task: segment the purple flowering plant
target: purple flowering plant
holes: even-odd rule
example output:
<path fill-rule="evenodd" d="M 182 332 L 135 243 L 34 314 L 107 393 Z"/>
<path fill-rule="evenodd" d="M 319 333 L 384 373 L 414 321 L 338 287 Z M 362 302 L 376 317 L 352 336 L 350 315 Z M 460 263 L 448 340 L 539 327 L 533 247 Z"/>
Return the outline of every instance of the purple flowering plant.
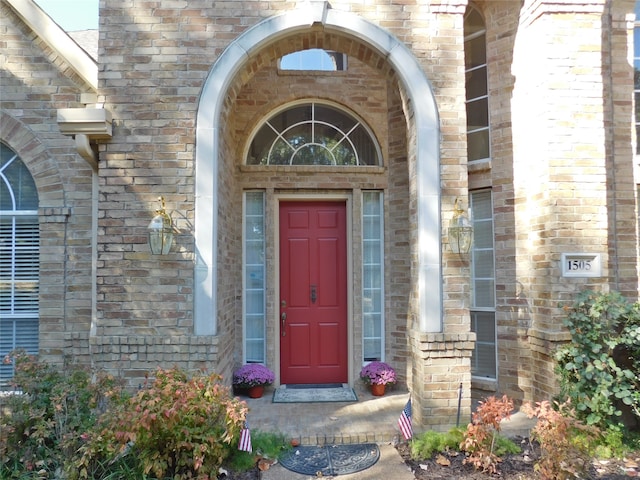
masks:
<path fill-rule="evenodd" d="M 385 362 L 375 361 L 366 365 L 361 369 L 360 376 L 365 383 L 369 385 L 375 384 L 380 385 L 395 384 L 397 380 L 395 370 Z"/>
<path fill-rule="evenodd" d="M 261 364 L 245 364 L 233 373 L 233 384 L 241 388 L 247 388 L 260 385 L 264 386 L 271 385 L 275 379 L 274 373 L 268 368 Z"/>

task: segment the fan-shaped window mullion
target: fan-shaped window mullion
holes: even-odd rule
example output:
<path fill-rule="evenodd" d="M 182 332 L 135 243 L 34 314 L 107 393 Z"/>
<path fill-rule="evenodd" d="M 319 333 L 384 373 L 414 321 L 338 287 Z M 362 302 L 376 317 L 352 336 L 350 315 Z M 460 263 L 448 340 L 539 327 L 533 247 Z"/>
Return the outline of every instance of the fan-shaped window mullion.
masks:
<path fill-rule="evenodd" d="M 361 122 L 345 112 L 325 104 L 313 104 L 297 105 L 274 115 L 259 128 L 253 137 L 246 159 L 247 165 L 335 165 L 340 166 L 381 165 L 380 151 L 377 143 L 366 126 Z M 310 158 L 315 152 L 320 156 L 316 161 Z M 270 135 L 263 125 L 267 125 L 274 133 Z M 289 124 L 287 120 L 299 120 Z M 331 131 L 335 131 L 337 135 L 331 135 Z M 366 151 L 359 151 L 362 147 Z M 268 141 L 270 145 L 263 142 Z"/>

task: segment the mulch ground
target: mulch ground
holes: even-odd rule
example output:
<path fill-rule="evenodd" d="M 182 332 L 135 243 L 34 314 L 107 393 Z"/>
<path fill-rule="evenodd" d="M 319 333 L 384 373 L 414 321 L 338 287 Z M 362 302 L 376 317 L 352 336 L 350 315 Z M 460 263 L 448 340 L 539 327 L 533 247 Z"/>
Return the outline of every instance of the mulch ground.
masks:
<path fill-rule="evenodd" d="M 491 475 L 476 471 L 472 465 L 464 463 L 465 455 L 456 451 L 440 454 L 436 454 L 430 459 L 418 461 L 411 459 L 409 446 L 405 443 L 397 446 L 397 450 L 405 462 L 412 470 L 417 480 L 447 479 L 452 480 L 488 480 L 494 478 L 502 480 L 536 480 L 540 478 L 534 470 L 534 465 L 540 457 L 540 449 L 536 444 L 532 444 L 528 439 L 520 438 L 519 441 L 522 449 L 522 453 L 506 455 L 498 467 L 498 475 Z M 616 480 L 640 477 L 640 453 L 623 460 L 593 461 L 589 468 L 586 476 L 581 478 L 589 480 Z"/>

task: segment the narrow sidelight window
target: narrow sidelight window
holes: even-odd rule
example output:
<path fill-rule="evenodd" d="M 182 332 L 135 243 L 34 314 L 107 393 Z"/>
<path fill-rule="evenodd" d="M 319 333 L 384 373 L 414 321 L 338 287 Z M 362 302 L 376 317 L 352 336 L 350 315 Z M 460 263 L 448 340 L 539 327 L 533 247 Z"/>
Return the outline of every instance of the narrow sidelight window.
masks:
<path fill-rule="evenodd" d="M 495 299 L 495 258 L 492 195 L 490 190 L 483 190 L 470 193 L 470 201 L 474 231 L 474 238 L 472 250 L 472 295 L 471 318 L 471 330 L 475 332 L 477 339 L 475 348 L 472 358 L 472 376 L 495 379 L 497 375 L 497 355 L 496 332 Z"/>
<path fill-rule="evenodd" d="M 362 212 L 362 254 L 363 258 L 362 289 L 363 335 L 363 362 L 367 362 L 384 359 L 384 255 L 383 196 L 381 192 L 370 191 L 363 193 Z"/>
<path fill-rule="evenodd" d="M 266 289 L 265 240 L 265 205 L 264 192 L 246 192 L 244 196 L 244 229 L 243 276 L 244 293 L 243 310 L 245 349 L 244 354 L 246 363 L 264 363 L 266 355 L 265 350 Z"/>
<path fill-rule="evenodd" d="M 475 7 L 468 6 L 464 19 L 464 38 L 466 90 L 467 136 L 467 150 L 468 162 L 472 162 L 490 158 L 489 105 L 485 22 L 480 13 Z"/>

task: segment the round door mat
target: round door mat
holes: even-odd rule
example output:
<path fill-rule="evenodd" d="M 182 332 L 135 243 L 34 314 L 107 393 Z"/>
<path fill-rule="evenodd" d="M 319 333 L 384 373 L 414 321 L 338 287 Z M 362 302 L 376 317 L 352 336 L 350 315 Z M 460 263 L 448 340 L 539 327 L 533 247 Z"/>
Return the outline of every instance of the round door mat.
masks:
<path fill-rule="evenodd" d="M 324 476 L 333 476 L 349 474 L 364 470 L 375 464 L 381 455 L 377 444 L 361 444 L 328 445 L 322 446 L 299 446 L 288 452 L 279 460 L 280 464 L 287 469 L 300 474 L 316 476 L 320 473 Z"/>

